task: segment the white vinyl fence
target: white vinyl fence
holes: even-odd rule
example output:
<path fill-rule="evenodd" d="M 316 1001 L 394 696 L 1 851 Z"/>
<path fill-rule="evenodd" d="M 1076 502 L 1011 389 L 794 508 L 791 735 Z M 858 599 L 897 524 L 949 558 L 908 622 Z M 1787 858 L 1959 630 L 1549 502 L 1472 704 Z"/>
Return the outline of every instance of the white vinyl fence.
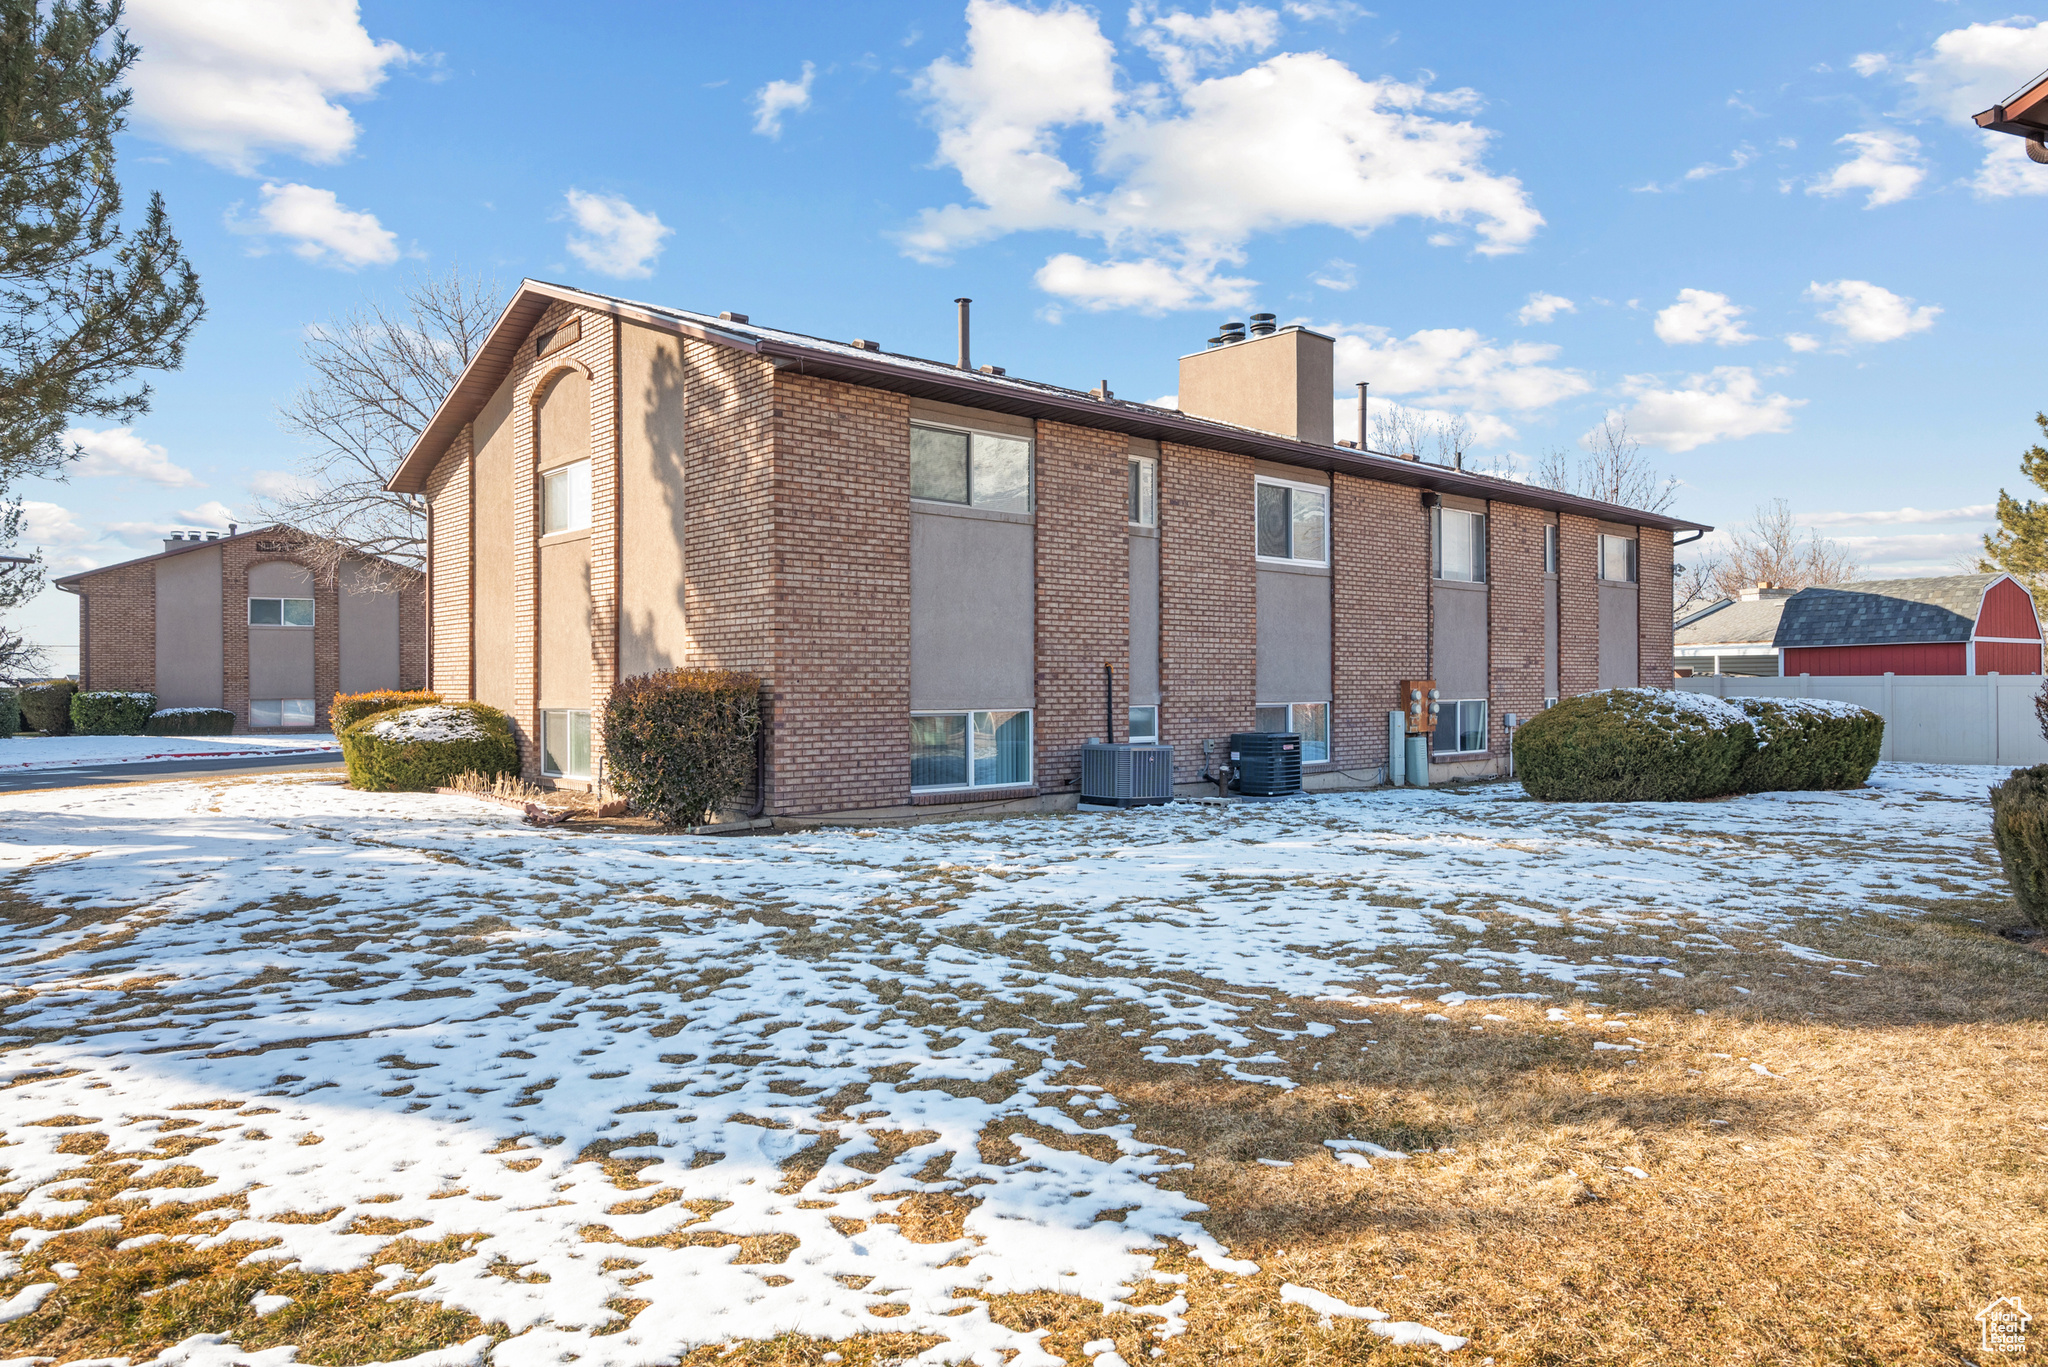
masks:
<path fill-rule="evenodd" d="M 1921 676 L 1888 674 L 1876 676 L 1792 677 L 1699 676 L 1677 679 L 1678 689 L 1721 697 L 1808 697 L 1851 702 L 1879 713 L 1886 721 L 1882 759 L 1895 761 L 2020 767 L 2048 763 L 2048 744 L 2034 710 L 2034 700 L 2044 684 L 2041 675 Z"/>

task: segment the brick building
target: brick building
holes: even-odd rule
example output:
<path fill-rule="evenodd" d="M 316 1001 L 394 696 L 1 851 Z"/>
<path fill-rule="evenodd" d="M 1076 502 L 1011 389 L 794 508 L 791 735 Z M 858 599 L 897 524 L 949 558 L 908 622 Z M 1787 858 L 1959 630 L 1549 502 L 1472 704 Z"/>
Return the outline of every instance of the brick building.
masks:
<path fill-rule="evenodd" d="M 1434 677 L 1445 705 L 1431 772 L 1438 780 L 1505 768 L 1505 713 L 1532 714 L 1560 694 L 1672 681 L 1672 534 L 1698 525 L 1334 442 L 1331 338 L 1272 325 L 1183 358 L 1178 411 L 892 353 L 574 289 L 527 280 L 393 478 L 392 488 L 427 495 L 430 686 L 504 708 L 515 720 L 529 777 L 571 785 L 602 784 L 604 756 L 592 723 L 617 679 L 679 664 L 743 668 L 763 675 L 771 712 L 763 804 L 776 817 L 881 816 L 937 805 L 1044 808 L 1073 802 L 1083 741 L 1156 737 L 1174 745 L 1177 781 L 1195 783 L 1209 743 L 1248 728 L 1303 732 L 1311 788 L 1382 782 L 1398 680 Z"/>
<path fill-rule="evenodd" d="M 80 688 L 149 691 L 162 707 L 217 707 L 235 712 L 237 733 L 325 729 L 333 694 L 422 685 L 425 673 L 424 587 L 418 575 L 388 562 L 351 554 L 334 559 L 332 548 L 288 527 L 272 525 L 245 532 L 179 534 L 166 539 L 159 553 L 58 579 L 56 587 L 79 596 Z"/>

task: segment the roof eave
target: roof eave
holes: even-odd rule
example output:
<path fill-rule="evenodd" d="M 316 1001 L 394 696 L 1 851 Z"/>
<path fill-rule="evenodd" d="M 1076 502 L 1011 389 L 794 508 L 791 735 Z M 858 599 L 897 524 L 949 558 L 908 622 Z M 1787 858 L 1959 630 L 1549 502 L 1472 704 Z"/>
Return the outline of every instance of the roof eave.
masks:
<path fill-rule="evenodd" d="M 2036 136 L 2048 131 L 2048 73 L 2008 100 L 1974 116 L 1977 125 L 1988 130 L 2024 136 Z"/>

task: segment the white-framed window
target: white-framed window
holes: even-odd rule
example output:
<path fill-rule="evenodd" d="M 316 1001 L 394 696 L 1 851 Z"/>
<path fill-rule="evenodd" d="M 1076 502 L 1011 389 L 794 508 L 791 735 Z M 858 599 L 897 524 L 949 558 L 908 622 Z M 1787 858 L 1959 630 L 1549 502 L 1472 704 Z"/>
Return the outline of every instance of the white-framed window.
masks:
<path fill-rule="evenodd" d="M 931 790 L 1022 786 L 1032 782 L 1032 712 L 1024 709 L 912 714 L 912 789 Z"/>
<path fill-rule="evenodd" d="M 542 494 L 541 532 L 545 535 L 588 528 L 591 524 L 591 462 L 583 460 L 548 471 L 541 476 Z"/>
<path fill-rule="evenodd" d="M 911 494 L 914 499 L 953 503 L 995 511 L 1029 513 L 1033 508 L 1033 443 L 1027 439 L 914 424 L 911 429 Z"/>
<path fill-rule="evenodd" d="M 1329 702 L 1259 705 L 1255 713 L 1255 730 L 1268 733 L 1294 733 L 1301 736 L 1303 764 L 1328 762 L 1330 754 Z"/>
<path fill-rule="evenodd" d="M 1558 525 L 1553 523 L 1544 527 L 1543 571 L 1547 574 L 1557 574 L 1559 560 Z"/>
<path fill-rule="evenodd" d="M 1544 708 L 1547 709 L 1558 704 L 1559 699 L 1554 696 L 1544 698 Z"/>
<path fill-rule="evenodd" d="M 1464 582 L 1485 582 L 1487 555 L 1485 515 L 1439 506 L 1431 509 L 1432 535 L 1432 576 L 1437 579 Z"/>
<path fill-rule="evenodd" d="M 1157 461 L 1150 457 L 1134 457 L 1129 458 L 1128 523 L 1148 527 L 1157 526 Z"/>
<path fill-rule="evenodd" d="M 1155 705 L 1131 706 L 1128 710 L 1128 741 L 1134 744 L 1157 744 L 1159 739 L 1159 708 Z"/>
<path fill-rule="evenodd" d="M 586 710 L 547 710 L 542 713 L 542 772 L 547 776 L 589 779 L 591 770 L 591 713 Z"/>
<path fill-rule="evenodd" d="M 1432 749 L 1436 754 L 1485 752 L 1488 748 L 1487 727 L 1487 701 L 1483 700 L 1441 701 Z"/>
<path fill-rule="evenodd" d="M 313 698 L 299 699 L 251 699 L 250 704 L 250 726 L 255 727 L 312 727 L 315 723 L 315 704 Z"/>
<path fill-rule="evenodd" d="M 314 600 L 310 598 L 265 598 L 251 597 L 248 601 L 249 625 L 310 627 L 314 625 Z"/>
<path fill-rule="evenodd" d="M 1328 490 L 1321 486 L 1297 484 L 1261 477 L 1256 480 L 1256 552 L 1258 558 L 1323 564 L 1328 562 Z"/>
<path fill-rule="evenodd" d="M 1600 579 L 1611 582 L 1636 582 L 1638 577 L 1637 543 L 1636 538 L 1603 534 L 1600 537 Z"/>

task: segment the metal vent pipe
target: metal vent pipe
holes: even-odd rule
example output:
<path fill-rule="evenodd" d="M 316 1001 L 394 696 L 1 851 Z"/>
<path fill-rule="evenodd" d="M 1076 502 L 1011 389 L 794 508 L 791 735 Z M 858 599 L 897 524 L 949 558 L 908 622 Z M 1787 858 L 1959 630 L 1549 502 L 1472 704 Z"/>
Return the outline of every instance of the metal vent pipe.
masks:
<path fill-rule="evenodd" d="M 970 307 L 972 300 L 966 297 L 960 297 L 955 300 L 958 310 L 958 368 L 964 371 L 972 369 L 970 357 Z"/>

